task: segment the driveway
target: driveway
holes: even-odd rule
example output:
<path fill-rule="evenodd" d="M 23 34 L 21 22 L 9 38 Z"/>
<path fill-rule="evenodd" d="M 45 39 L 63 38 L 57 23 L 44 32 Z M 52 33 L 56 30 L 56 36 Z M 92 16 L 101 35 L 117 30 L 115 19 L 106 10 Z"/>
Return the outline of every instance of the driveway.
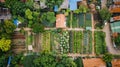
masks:
<path fill-rule="evenodd" d="M 117 55 L 120 55 L 120 50 L 118 50 L 115 48 L 113 46 L 111 38 L 110 28 L 110 24 L 108 23 L 104 26 L 103 30 L 106 34 L 106 39 L 105 37 L 106 43 L 106 45 L 108 49 L 109 53 Z"/>

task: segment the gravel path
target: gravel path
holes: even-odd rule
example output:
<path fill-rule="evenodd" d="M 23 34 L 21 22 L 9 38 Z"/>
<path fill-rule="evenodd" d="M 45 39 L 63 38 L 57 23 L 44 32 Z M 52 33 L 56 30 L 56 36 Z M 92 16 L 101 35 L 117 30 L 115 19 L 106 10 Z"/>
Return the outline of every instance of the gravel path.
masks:
<path fill-rule="evenodd" d="M 109 23 L 106 25 L 105 26 L 103 29 L 103 30 L 106 34 L 106 39 L 105 37 L 106 42 L 106 46 L 107 46 L 109 52 L 112 54 L 120 55 L 120 50 L 115 49 L 113 46 L 111 38 L 110 28 L 110 24 Z"/>

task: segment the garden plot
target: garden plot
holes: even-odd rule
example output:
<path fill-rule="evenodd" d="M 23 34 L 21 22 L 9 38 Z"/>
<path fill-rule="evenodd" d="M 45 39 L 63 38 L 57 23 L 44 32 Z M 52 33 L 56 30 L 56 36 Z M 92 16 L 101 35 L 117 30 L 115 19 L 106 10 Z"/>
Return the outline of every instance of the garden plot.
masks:
<path fill-rule="evenodd" d="M 94 36 L 95 40 L 95 51 L 97 55 L 106 53 L 106 48 L 105 37 L 105 33 L 100 31 L 96 31 L 95 34 L 95 38 Z"/>
<path fill-rule="evenodd" d="M 82 35 L 83 37 L 82 31 L 70 31 L 69 35 L 70 33 L 70 38 L 69 43 L 70 41 L 70 53 L 82 53 Z"/>
<path fill-rule="evenodd" d="M 91 14 L 90 13 L 82 14 L 84 13 L 78 14 L 74 14 L 74 12 L 71 19 L 70 15 L 71 16 L 70 14 L 67 18 L 67 27 L 77 28 L 88 27 L 92 27 Z"/>
<path fill-rule="evenodd" d="M 42 50 L 45 51 L 51 52 L 49 51 L 56 53 L 64 54 L 71 53 L 88 54 L 91 54 L 92 52 L 92 35 L 90 31 L 64 31 L 60 32 L 52 31 L 47 31 L 43 33 L 42 40 Z"/>
<path fill-rule="evenodd" d="M 64 53 L 68 53 L 69 51 L 69 32 L 68 31 L 64 31 L 57 33 L 59 32 L 53 31 L 47 31 L 43 33 L 42 40 L 42 49 L 43 51 L 47 51 L 50 52 L 50 51 L 55 53 L 59 53 L 63 54 Z"/>
<path fill-rule="evenodd" d="M 90 31 L 84 31 L 83 34 L 84 34 L 83 39 L 83 54 L 91 54 L 92 52 L 92 32 Z"/>
<path fill-rule="evenodd" d="M 41 48 L 42 46 L 42 51 L 45 51 L 50 52 L 50 46 L 51 48 L 50 43 L 50 33 L 51 32 L 47 31 L 43 33 L 42 36 L 42 41 Z"/>
<path fill-rule="evenodd" d="M 74 53 L 87 54 L 91 54 L 92 52 L 92 35 L 90 31 L 83 31 L 85 32 L 79 31 L 70 31 L 70 53 Z"/>
<path fill-rule="evenodd" d="M 85 26 L 88 27 L 92 27 L 92 25 L 91 14 L 89 13 L 87 13 L 85 17 Z"/>

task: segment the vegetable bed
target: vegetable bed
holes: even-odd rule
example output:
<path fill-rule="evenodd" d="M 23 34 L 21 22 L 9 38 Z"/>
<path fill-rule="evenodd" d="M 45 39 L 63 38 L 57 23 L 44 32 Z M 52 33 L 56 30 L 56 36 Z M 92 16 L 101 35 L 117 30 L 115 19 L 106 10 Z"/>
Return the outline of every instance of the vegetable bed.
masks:
<path fill-rule="evenodd" d="M 101 31 L 97 32 L 99 31 L 95 32 L 95 51 L 97 55 L 101 54 L 105 54 L 106 52 L 106 48 L 105 37 L 105 33 L 103 32 L 99 32 Z"/>

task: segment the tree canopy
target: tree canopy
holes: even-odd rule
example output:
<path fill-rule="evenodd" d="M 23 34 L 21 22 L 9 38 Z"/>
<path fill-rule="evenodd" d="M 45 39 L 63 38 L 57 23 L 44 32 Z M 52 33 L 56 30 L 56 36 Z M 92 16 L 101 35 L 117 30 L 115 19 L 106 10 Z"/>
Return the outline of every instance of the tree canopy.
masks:
<path fill-rule="evenodd" d="M 99 13 L 102 20 L 102 21 L 106 21 L 104 20 L 109 21 L 112 15 L 112 13 L 109 13 L 111 12 L 107 9 L 109 8 L 104 8 L 100 10 Z"/>

